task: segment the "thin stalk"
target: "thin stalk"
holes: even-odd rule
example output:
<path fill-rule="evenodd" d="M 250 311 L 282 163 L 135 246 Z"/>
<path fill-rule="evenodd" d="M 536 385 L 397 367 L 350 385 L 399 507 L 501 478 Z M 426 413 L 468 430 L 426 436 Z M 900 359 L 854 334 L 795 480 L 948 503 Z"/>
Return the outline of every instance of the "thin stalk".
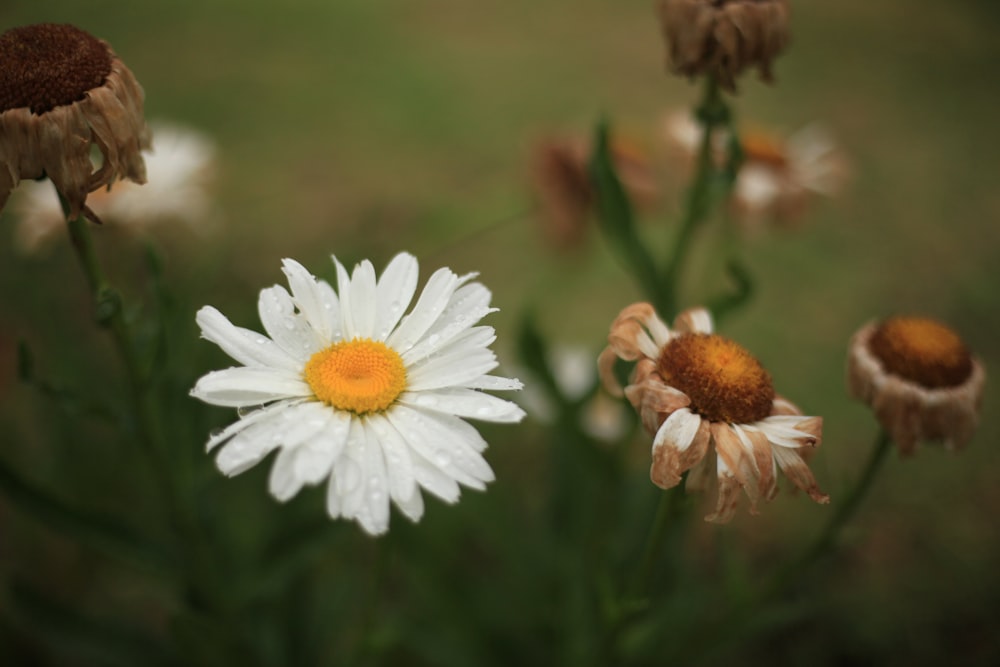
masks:
<path fill-rule="evenodd" d="M 837 505 L 833 514 L 816 540 L 794 561 L 789 566 L 778 573 L 764 590 L 760 597 L 766 599 L 778 593 L 816 562 L 833 549 L 843 528 L 853 516 L 870 489 L 877 474 L 891 449 L 891 438 L 884 430 L 879 433 L 862 474 L 857 483 L 849 493 L 844 501 Z"/>
<path fill-rule="evenodd" d="M 729 111 L 715 78 L 708 76 L 704 96 L 696 111 L 703 132 L 697 156 L 694 180 L 688 193 L 682 220 L 665 268 L 663 282 L 666 293 L 663 299 L 666 317 L 671 317 L 677 312 L 679 283 L 695 232 L 708 215 L 711 207 L 711 193 L 717 170 L 713 160 L 712 140 L 715 129 L 728 123 Z"/>
<path fill-rule="evenodd" d="M 856 485 L 852 488 L 842 503 L 838 504 L 835 511 L 818 536 L 798 557 L 777 573 L 755 593 L 736 603 L 714 623 L 695 635 L 675 657 L 682 664 L 695 664 L 709 652 L 723 650 L 727 644 L 746 639 L 745 630 L 749 621 L 761 607 L 777 597 L 818 561 L 831 552 L 836 547 L 841 530 L 853 516 L 868 493 L 891 447 L 891 439 L 883 430 L 877 438 L 867 462 Z"/>

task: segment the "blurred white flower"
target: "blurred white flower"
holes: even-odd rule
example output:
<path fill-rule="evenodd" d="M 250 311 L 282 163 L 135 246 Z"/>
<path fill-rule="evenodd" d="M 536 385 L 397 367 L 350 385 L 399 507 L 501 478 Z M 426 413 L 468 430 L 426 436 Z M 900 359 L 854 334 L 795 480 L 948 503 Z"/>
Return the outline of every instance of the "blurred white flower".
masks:
<path fill-rule="evenodd" d="M 418 276 L 417 259 L 402 252 L 390 262 L 378 281 L 371 262 L 364 260 L 350 275 L 335 258 L 339 290 L 316 278 L 293 259 L 282 262 L 292 293 L 277 285 L 260 291 L 259 314 L 267 336 L 235 326 L 215 308 L 204 306 L 196 316 L 203 335 L 244 366 L 207 373 L 190 393 L 210 404 L 240 408 L 240 419 L 208 440 L 208 450 L 222 445 L 215 462 L 229 477 L 245 471 L 279 449 L 270 473 L 270 493 L 281 502 L 294 496 L 304 486 L 327 482 L 328 515 L 356 520 L 369 534 L 383 534 L 389 527 L 390 499 L 412 521 L 420 520 L 424 510 L 421 488 L 452 504 L 459 499 L 459 484 L 482 491 L 495 475 L 482 455 L 488 443 L 464 418 L 496 422 L 519 422 L 525 414 L 518 405 L 480 391 L 521 389 L 519 380 L 488 375 L 498 364 L 489 346 L 496 338 L 492 326 L 472 326 L 491 311 L 491 292 L 481 284 L 442 267 L 432 275 L 412 310 L 403 317 L 415 293 Z"/>
<path fill-rule="evenodd" d="M 214 221 L 213 203 L 208 189 L 214 169 L 216 148 L 212 141 L 199 132 L 175 125 L 152 124 L 152 148 L 143 151 L 146 167 L 147 183 L 142 185 L 129 181 L 119 181 L 88 195 L 87 206 L 105 224 L 138 227 L 158 223 L 179 221 L 198 229 Z M 18 247 L 25 252 L 36 252 L 66 230 L 65 220 L 54 187 L 46 180 L 24 182 L 19 189 L 12 207 L 17 218 L 15 237 Z"/>
<path fill-rule="evenodd" d="M 815 195 L 834 196 L 842 189 L 849 175 L 847 162 L 829 132 L 818 124 L 811 124 L 784 138 L 762 131 L 744 131 L 739 137 L 744 156 L 732 193 L 732 208 L 739 221 L 751 228 L 767 221 L 791 227 L 800 220 L 808 205 L 810 198 Z M 667 142 L 676 149 L 687 162 L 693 160 L 701 144 L 703 129 L 688 110 L 668 113 L 663 126 Z M 728 137 L 725 132 L 717 132 L 712 141 L 714 158 L 721 164 L 724 159 Z"/>
<path fill-rule="evenodd" d="M 551 350 L 548 362 L 557 386 L 564 398 L 572 402 L 581 401 L 589 392 L 594 394 L 582 407 L 580 415 L 580 426 L 584 433 L 596 439 L 610 442 L 620 439 L 628 429 L 630 421 L 627 407 L 620 401 L 600 392 L 593 393 L 598 383 L 597 367 L 594 353 L 585 347 L 572 345 L 555 345 Z M 557 407 L 541 387 L 541 382 L 529 381 L 517 398 L 529 416 L 543 423 L 550 424 L 556 419 Z M 530 376 L 530 372 L 518 370 L 519 375 Z"/>

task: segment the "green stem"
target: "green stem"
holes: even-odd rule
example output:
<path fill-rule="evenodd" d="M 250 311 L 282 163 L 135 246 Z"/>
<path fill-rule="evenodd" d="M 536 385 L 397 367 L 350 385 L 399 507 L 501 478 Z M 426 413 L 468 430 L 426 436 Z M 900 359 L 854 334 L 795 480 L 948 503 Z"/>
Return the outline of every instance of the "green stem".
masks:
<path fill-rule="evenodd" d="M 129 388 L 130 405 L 136 434 L 147 456 L 164 503 L 170 525 L 176 535 L 183 561 L 184 572 L 191 587 L 189 593 L 198 606 L 213 607 L 209 600 L 218 597 L 212 593 L 219 585 L 202 555 L 206 548 L 199 538 L 200 532 L 192 504 L 184 501 L 189 494 L 173 471 L 162 434 L 162 424 L 149 375 L 144 371 L 123 306 L 119 292 L 110 286 L 104 274 L 92 240 L 88 222 L 81 217 L 67 221 L 70 237 L 91 291 L 98 323 L 110 331 L 117 351 L 125 367 Z M 69 211 L 66 202 L 62 201 L 64 211 Z"/>
<path fill-rule="evenodd" d="M 629 597 L 634 598 L 642 595 L 643 591 L 647 589 L 664 540 L 665 535 L 669 526 L 677 517 L 680 505 L 680 497 L 683 493 L 683 488 L 679 485 L 660 494 L 660 498 L 635 575 L 628 590 Z"/>
<path fill-rule="evenodd" d="M 683 217 L 664 272 L 664 288 L 666 295 L 663 300 L 666 312 L 661 313 L 666 317 L 672 317 L 678 310 L 678 286 L 696 229 L 709 213 L 712 199 L 712 187 L 716 174 L 716 167 L 713 160 L 712 140 L 716 128 L 728 124 L 730 114 L 715 78 L 710 76 L 706 80 L 705 96 L 697 109 L 697 116 L 702 127 L 701 143 L 698 151 L 694 181 L 688 193 Z"/>

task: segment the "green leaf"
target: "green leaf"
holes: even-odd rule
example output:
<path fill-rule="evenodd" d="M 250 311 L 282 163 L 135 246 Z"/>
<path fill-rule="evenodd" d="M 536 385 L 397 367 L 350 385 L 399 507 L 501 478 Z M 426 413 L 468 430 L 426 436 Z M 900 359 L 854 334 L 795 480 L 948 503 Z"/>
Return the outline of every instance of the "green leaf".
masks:
<path fill-rule="evenodd" d="M 621 256 L 625 266 L 633 275 L 653 302 L 659 306 L 661 292 L 660 279 L 654 260 L 638 236 L 634 223 L 634 215 L 631 203 L 615 169 L 610 142 L 610 129 L 606 120 L 602 120 L 596 127 L 593 154 L 589 165 L 590 175 L 596 198 L 596 206 L 599 226 L 605 236 Z"/>
<path fill-rule="evenodd" d="M 717 325 L 732 313 L 746 305 L 752 299 L 754 292 L 754 280 L 747 267 L 737 257 L 727 261 L 726 270 L 727 274 L 734 284 L 734 290 L 730 293 L 717 296 L 709 302 L 708 306 L 713 315 Z"/>

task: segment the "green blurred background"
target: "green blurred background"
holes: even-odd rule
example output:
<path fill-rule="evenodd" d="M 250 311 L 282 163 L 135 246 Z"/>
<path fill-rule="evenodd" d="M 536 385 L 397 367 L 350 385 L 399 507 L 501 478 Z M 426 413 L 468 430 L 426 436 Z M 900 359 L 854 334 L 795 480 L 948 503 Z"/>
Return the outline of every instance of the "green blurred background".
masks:
<path fill-rule="evenodd" d="M 175 370 L 179 387 L 226 360 L 197 336 L 192 313 L 208 302 L 253 329 L 256 292 L 280 280 L 280 258 L 294 257 L 318 274 L 331 277 L 329 253 L 349 263 L 368 256 L 380 269 L 398 249 L 417 254 L 425 274 L 440 265 L 480 273 L 501 312 L 492 316 L 502 361 L 514 363 L 516 330 L 526 310 L 533 309 L 549 341 L 601 348 L 611 319 L 639 293 L 595 232 L 576 253 L 555 253 L 542 242 L 528 181 L 528 154 L 534 140 L 554 132 L 587 134 L 603 114 L 655 156 L 664 152 L 659 125 L 665 112 L 694 102 L 699 88 L 666 74 L 659 28 L 650 0 L 308 0 L 200 0 L 105 2 L 7 0 L 0 8 L 0 29 L 36 22 L 71 22 L 110 42 L 145 87 L 147 116 L 192 125 L 213 137 L 220 149 L 215 191 L 225 220 L 201 235 L 184 228 L 153 230 L 176 306 L 175 354 L 195 365 Z M 757 280 L 757 298 L 726 327 L 770 368 L 779 391 L 825 419 L 825 444 L 812 466 L 834 502 L 858 472 L 876 430 L 869 411 L 846 397 L 843 378 L 846 341 L 868 319 L 894 313 L 919 313 L 941 318 L 963 334 L 991 371 L 1000 368 L 998 128 L 1000 8 L 985 0 L 844 0 L 836 2 L 793 1 L 793 44 L 777 63 L 774 87 L 745 76 L 735 104 L 739 120 L 789 131 L 819 119 L 833 132 L 851 161 L 853 178 L 841 197 L 817 202 L 801 230 L 749 238 L 745 257 Z M 988 385 L 979 435 L 960 457 L 926 445 L 913 460 L 890 460 L 826 578 L 804 590 L 823 599 L 822 608 L 748 655 L 774 664 L 840 664 L 861 659 L 886 664 L 995 664 L 1000 658 L 1000 573 L 997 392 Z M 27 339 L 52 383 L 121 392 L 119 371 L 107 341 L 93 329 L 78 268 L 66 242 L 42 256 L 20 256 L 11 245 L 12 212 L 0 213 L 0 455 L 38 479 L 66 479 L 65 471 L 87 472 L 59 493 L 107 513 L 144 506 L 142 465 L 101 448 L 113 436 L 98 423 L 73 448 L 50 443 L 80 435 L 75 414 L 15 380 L 15 342 Z M 53 594 L 95 609 L 157 609 L 157 589 L 125 576 L 102 578 L 98 558 L 23 518 L 0 501 L 0 579 L 39 582 Z M 770 571 L 814 535 L 827 510 L 785 493 L 757 518 L 740 513 L 731 526 L 699 532 L 703 543 L 748 554 L 749 572 Z M 102 664 L 91 639 L 49 627 L 53 611 L 12 584 L 0 603 L 0 653 L 27 664 Z M 485 500 L 472 492 L 454 510 L 431 501 L 425 523 L 413 528 L 393 516 L 393 566 L 455 557 Z M 533 471 L 547 444 L 542 431 L 532 426 L 487 430 L 499 482 L 487 493 L 519 500 L 501 520 L 516 526 L 538 491 Z M 309 494 L 282 508 L 266 498 L 266 471 L 256 470 L 222 486 L 234 531 L 253 544 L 255 521 L 322 523 L 321 497 Z M 331 601 L 299 609 L 299 631 L 323 634 L 323 620 L 362 600 L 372 544 L 353 526 L 344 525 L 331 540 L 326 582 L 364 572 Z M 147 279 L 135 242 L 112 231 L 95 231 L 115 282 L 137 297 Z M 447 656 L 440 645 L 476 644 L 476 637 L 433 639 L 428 647 L 397 657 L 395 664 L 459 664 L 474 651 Z M 228 411 L 204 409 L 186 431 L 197 450 L 209 428 L 229 421 Z M 438 536 L 437 551 L 406 555 L 413 534 L 425 529 Z M 645 225 L 652 242 L 664 244 L 673 210 Z M 646 437 L 633 441 L 635 480 L 644 479 Z M 704 292 L 693 278 L 686 285 L 684 304 L 693 305 Z M 196 475 L 218 476 L 205 456 Z M 477 648 L 484 655 L 504 655 L 494 646 Z M 717 547 L 705 546 L 709 572 Z M 176 410 L 191 410 L 180 392 Z M 150 611 L 153 628 L 166 623 Z"/>

